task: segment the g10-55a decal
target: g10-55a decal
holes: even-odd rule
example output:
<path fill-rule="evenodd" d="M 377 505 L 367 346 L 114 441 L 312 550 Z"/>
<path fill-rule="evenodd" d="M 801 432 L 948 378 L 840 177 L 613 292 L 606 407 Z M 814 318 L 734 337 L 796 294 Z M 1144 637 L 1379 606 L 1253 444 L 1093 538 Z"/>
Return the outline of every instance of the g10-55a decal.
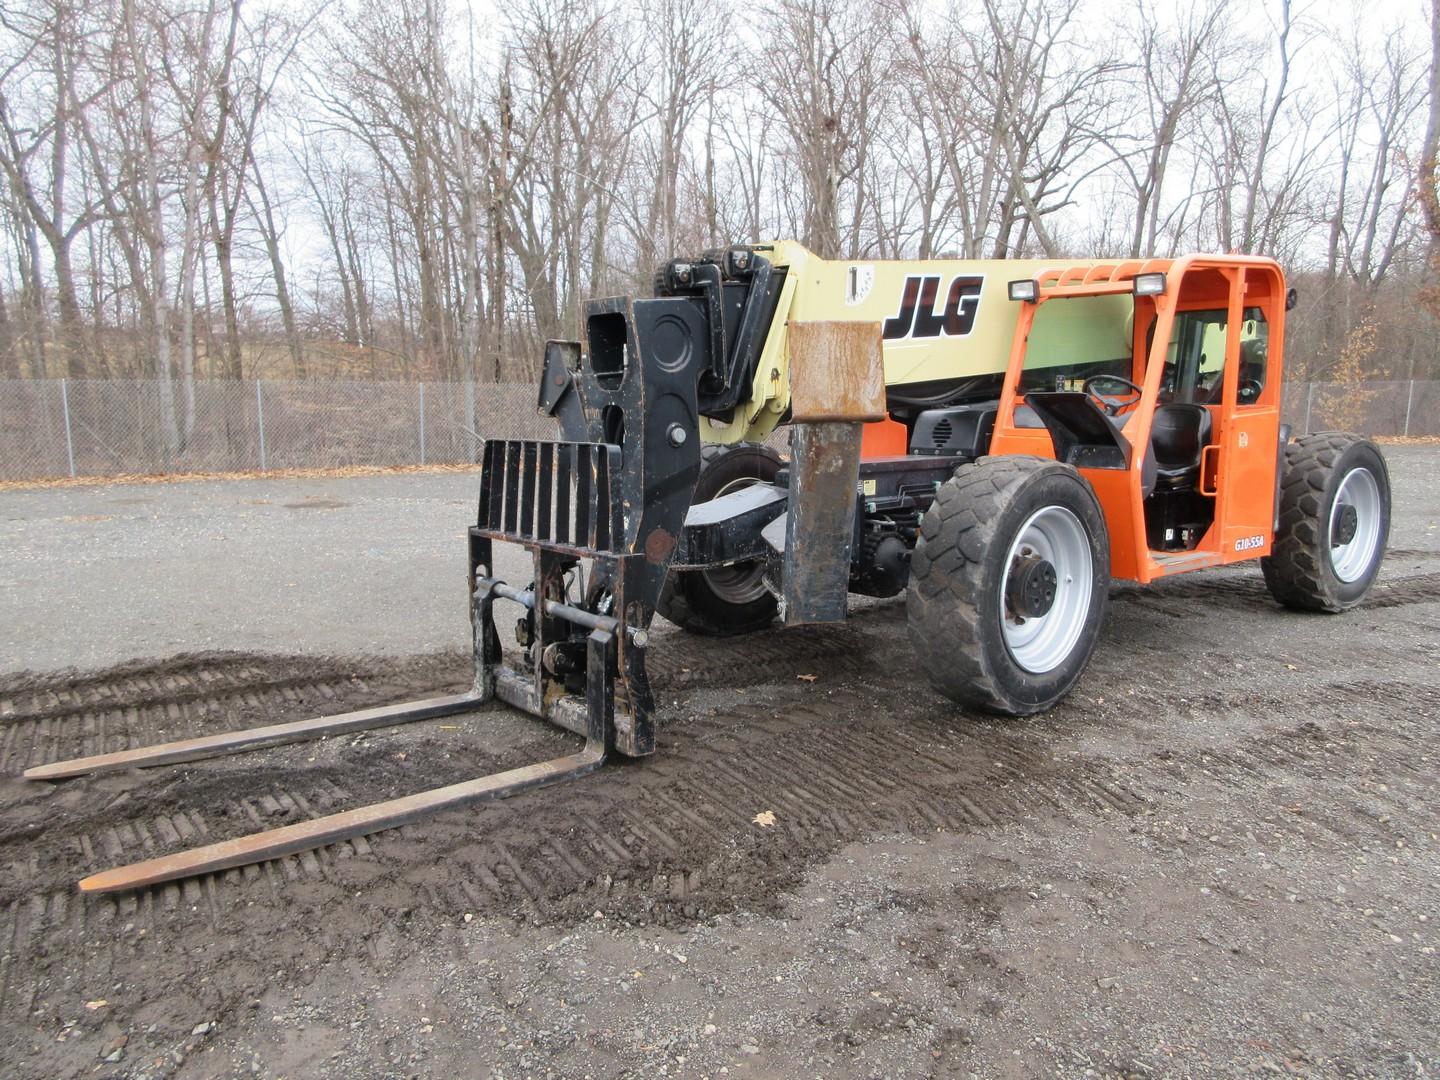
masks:
<path fill-rule="evenodd" d="M 935 310 L 942 279 L 938 276 L 907 276 L 898 313 L 883 322 L 884 340 L 934 338 L 942 336 L 966 336 L 972 330 L 980 298 L 983 276 L 958 275 L 951 280 L 942 310 Z"/>

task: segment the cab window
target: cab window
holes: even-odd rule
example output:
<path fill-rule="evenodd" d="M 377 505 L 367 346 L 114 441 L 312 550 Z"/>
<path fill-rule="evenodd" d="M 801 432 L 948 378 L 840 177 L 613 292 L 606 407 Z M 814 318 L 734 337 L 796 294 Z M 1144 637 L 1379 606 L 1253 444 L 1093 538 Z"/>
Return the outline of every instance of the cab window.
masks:
<path fill-rule="evenodd" d="M 1228 312 L 1224 309 L 1185 312 L 1177 314 L 1161 381 L 1160 401 L 1216 405 L 1222 400 Z M 1237 386 L 1237 404 L 1254 404 L 1264 387 L 1268 326 L 1259 307 L 1244 310 L 1240 344 L 1241 371 Z"/>
<path fill-rule="evenodd" d="M 1042 304 L 1036 312 L 1026 347 L 1020 387 L 1022 391 L 1081 391 L 1086 379 L 1101 375 L 1118 375 L 1130 380 L 1135 375 L 1131 336 L 1134 316 L 1134 299 L 1125 293 L 1082 297 L 1057 297 Z"/>
<path fill-rule="evenodd" d="M 1246 309 L 1240 336 L 1240 369 L 1237 390 L 1237 403 L 1241 405 L 1254 405 L 1263 392 L 1266 382 L 1269 328 L 1262 311 L 1258 308 Z"/>

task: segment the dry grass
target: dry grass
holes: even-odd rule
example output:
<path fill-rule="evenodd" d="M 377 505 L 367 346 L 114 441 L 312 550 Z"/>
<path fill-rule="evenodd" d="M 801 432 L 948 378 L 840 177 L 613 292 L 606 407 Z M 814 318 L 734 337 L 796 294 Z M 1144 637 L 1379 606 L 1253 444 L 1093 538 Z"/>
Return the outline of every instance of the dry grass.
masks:
<path fill-rule="evenodd" d="M 417 473 L 470 473 L 479 471 L 479 464 L 434 464 L 436 465 L 357 466 L 258 471 L 205 472 L 66 477 L 42 479 L 0 480 L 0 492 L 98 486 L 159 484 L 178 482 L 251 479 L 340 478 Z"/>
<path fill-rule="evenodd" d="M 1373 437 L 1373 441 L 1380 444 L 1393 445 L 1404 445 L 1431 446 L 1440 445 L 1440 435 L 1415 435 L 1411 436 L 1399 435 L 1382 435 Z"/>

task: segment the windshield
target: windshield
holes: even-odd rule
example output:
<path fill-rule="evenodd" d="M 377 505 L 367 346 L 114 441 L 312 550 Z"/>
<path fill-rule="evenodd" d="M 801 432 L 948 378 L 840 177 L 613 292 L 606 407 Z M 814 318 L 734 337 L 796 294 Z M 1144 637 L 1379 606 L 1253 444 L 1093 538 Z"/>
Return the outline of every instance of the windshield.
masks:
<path fill-rule="evenodd" d="M 1110 295 L 1053 298 L 1038 306 L 1028 340 L 1021 379 L 1021 391 L 1080 390 L 1085 380 L 1094 376 L 1108 374 L 1131 378 L 1133 373 L 1132 344 L 1134 300 L 1128 293 Z"/>

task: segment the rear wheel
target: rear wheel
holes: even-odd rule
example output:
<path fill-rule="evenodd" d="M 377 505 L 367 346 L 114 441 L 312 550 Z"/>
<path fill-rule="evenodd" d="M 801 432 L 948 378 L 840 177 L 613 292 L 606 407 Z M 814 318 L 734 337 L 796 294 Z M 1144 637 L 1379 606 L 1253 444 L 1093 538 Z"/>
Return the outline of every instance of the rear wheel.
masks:
<path fill-rule="evenodd" d="M 1390 485 L 1384 457 L 1373 443 L 1356 435 L 1337 433 L 1318 433 L 1298 438 L 1286 446 L 1281 490 L 1279 524 L 1270 555 L 1260 561 L 1270 593 L 1282 604 L 1300 610 L 1336 613 L 1359 604 L 1373 583 L 1383 559 L 1390 520 Z"/>
<path fill-rule="evenodd" d="M 913 553 L 907 605 L 910 638 L 931 683 L 951 700 L 1010 715 L 1025 715 L 1048 709 L 1074 686 L 1093 652 L 1108 600 L 1109 544 L 1104 518 L 1092 489 L 1072 468 L 1048 459 L 1022 456 L 987 457 L 959 469 L 941 488 L 921 524 L 921 536 Z"/>
<path fill-rule="evenodd" d="M 706 570 L 671 571 L 657 603 L 658 613 L 687 631 L 712 636 L 728 636 L 753 632 L 769 625 L 777 613 L 777 601 L 764 584 L 764 564 L 759 559 Z M 740 444 L 733 446 L 706 445 L 702 451 L 701 469 L 692 502 L 706 502 L 758 482 L 772 483 L 783 464 L 777 452 L 759 444 Z"/>

